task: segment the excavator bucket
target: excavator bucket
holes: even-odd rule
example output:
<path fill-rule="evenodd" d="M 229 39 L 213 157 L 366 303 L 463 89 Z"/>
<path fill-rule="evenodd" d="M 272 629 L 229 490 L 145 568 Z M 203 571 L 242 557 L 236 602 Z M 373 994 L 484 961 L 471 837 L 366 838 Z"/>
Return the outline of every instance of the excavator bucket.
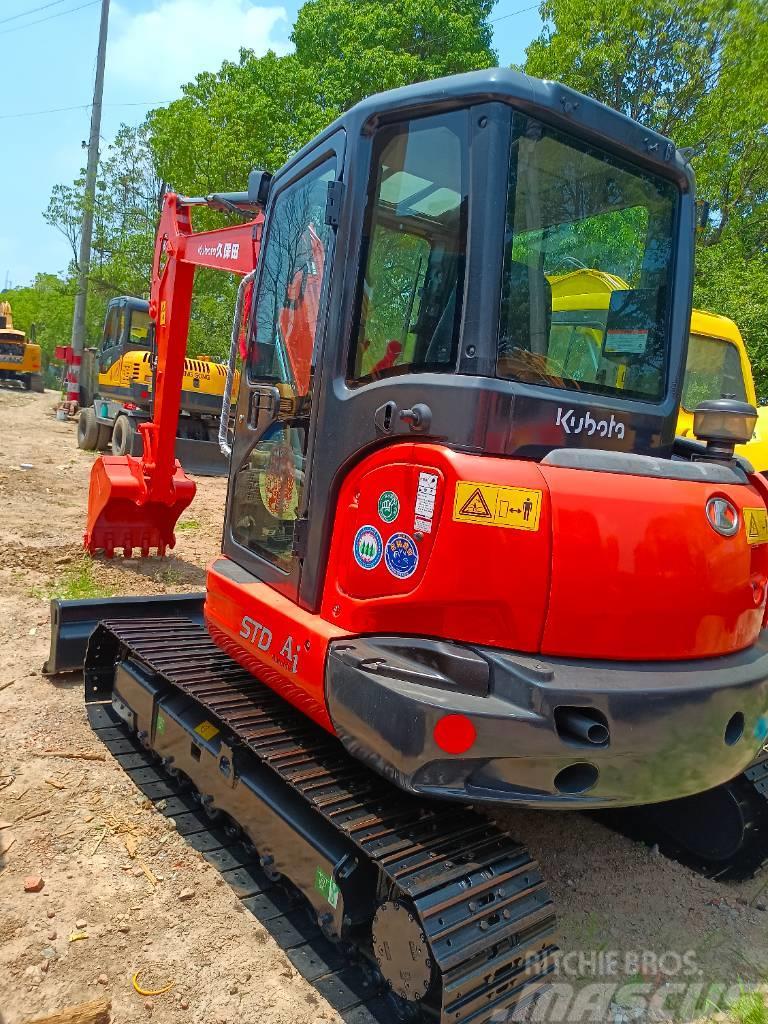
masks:
<path fill-rule="evenodd" d="M 101 456 L 94 462 L 91 472 L 86 530 L 84 536 L 84 546 L 90 554 L 102 551 L 110 559 L 117 549 L 122 549 L 124 557 L 131 557 L 135 548 L 145 557 L 154 549 L 161 558 L 167 549 L 175 546 L 175 523 L 194 498 L 196 487 L 194 482 L 187 478 L 177 459 L 171 487 L 165 495 L 153 495 L 152 482 L 145 477 L 141 461 L 131 456 Z"/>

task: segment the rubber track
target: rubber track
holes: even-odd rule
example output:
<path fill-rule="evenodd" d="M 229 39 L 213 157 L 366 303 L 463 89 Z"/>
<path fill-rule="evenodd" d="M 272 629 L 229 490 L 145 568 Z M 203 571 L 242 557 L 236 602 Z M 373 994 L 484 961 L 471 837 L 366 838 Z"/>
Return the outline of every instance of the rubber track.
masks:
<path fill-rule="evenodd" d="M 411 797 L 352 759 L 342 745 L 240 667 L 213 642 L 204 628 L 186 620 L 146 620 L 105 621 L 91 640 L 86 665 L 86 687 L 94 665 L 103 673 L 106 665 L 131 658 L 148 666 L 151 672 L 196 701 L 339 830 L 343 831 L 365 857 L 374 862 L 394 893 L 409 898 L 415 906 L 440 973 L 442 993 L 441 1022 L 480 1024 L 524 1004 L 542 988 L 555 966 L 554 910 L 538 868 L 522 846 L 473 811 Z M 392 1003 L 372 988 L 369 970 L 367 996 L 359 976 L 355 982 L 356 1009 L 364 1008 L 374 1019 L 393 1020 Z M 312 982 L 328 997 L 320 976 Z M 383 1018 L 378 1015 L 382 1001 L 387 1010 Z"/>
<path fill-rule="evenodd" d="M 651 806 L 598 812 L 592 816 L 608 827 L 634 840 L 650 845 L 656 844 L 665 856 L 678 861 L 697 873 L 719 881 L 745 881 L 754 877 L 768 865 L 768 752 L 764 752 L 741 775 L 708 792 L 670 802 L 659 807 Z M 740 814 L 746 825 L 740 846 L 725 860 L 715 859 L 696 851 L 695 839 L 691 848 L 684 839 L 684 823 L 690 807 L 695 807 L 698 818 L 705 816 L 715 823 L 723 807 L 718 802 L 727 792 L 734 805 L 728 808 L 728 814 Z M 670 812 L 674 821 L 670 827 Z"/>

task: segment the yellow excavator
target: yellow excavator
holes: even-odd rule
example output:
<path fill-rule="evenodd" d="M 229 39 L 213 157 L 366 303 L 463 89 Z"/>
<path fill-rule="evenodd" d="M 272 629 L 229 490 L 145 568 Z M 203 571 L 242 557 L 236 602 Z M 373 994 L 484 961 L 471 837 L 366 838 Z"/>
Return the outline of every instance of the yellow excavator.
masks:
<path fill-rule="evenodd" d="M 548 276 L 552 292 L 552 348 L 550 354 L 565 376 L 614 387 L 625 387 L 632 372 L 632 338 L 625 338 L 620 346 L 614 342 L 609 351 L 603 341 L 611 294 L 629 287 L 622 278 L 596 269 L 578 268 L 568 273 Z M 694 410 L 703 400 L 731 398 L 750 403 L 758 409 L 758 419 L 752 439 L 746 444 L 736 446 L 736 453 L 746 458 L 758 472 L 768 472 L 768 409 L 759 404 L 749 359 L 743 339 L 736 324 L 726 317 L 693 308 L 685 374 L 676 432 L 678 436 L 694 438 Z"/>
<path fill-rule="evenodd" d="M 0 304 L 0 380 L 14 380 L 20 382 L 25 389 L 40 392 L 45 389 L 41 369 L 41 347 L 28 338 L 24 331 L 14 328 L 11 306 L 9 302 L 3 300 Z"/>
<path fill-rule="evenodd" d="M 111 445 L 112 455 L 142 455 L 142 442 L 138 425 L 151 420 L 154 370 L 154 323 L 150 317 L 148 301 L 130 296 L 119 296 L 109 301 L 102 337 L 98 348 L 86 349 L 80 375 L 80 414 L 78 422 L 78 445 L 81 449 L 104 451 Z M 192 472 L 204 475 L 224 475 L 228 468 L 217 441 L 227 367 L 206 357 L 185 358 L 180 414 L 177 433 L 177 455 Z M 235 396 L 239 382 L 236 378 L 234 385 Z"/>

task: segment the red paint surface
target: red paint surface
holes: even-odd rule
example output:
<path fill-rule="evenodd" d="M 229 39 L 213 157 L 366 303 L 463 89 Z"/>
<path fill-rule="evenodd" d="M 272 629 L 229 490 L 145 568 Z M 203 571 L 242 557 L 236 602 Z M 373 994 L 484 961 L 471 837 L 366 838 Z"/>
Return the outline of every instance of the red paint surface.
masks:
<path fill-rule="evenodd" d="M 541 652 L 553 655 L 626 660 L 682 659 L 724 654 L 748 647 L 757 639 L 763 616 L 764 584 L 768 570 L 768 545 L 749 546 L 743 525 L 732 539 L 717 535 L 706 517 L 706 501 L 713 496 L 727 497 L 738 509 L 762 506 L 761 496 L 750 486 L 710 486 L 697 482 L 656 479 L 541 466 L 551 496 L 553 548 L 551 593 Z M 762 597 L 755 605 L 755 583 Z"/>
<path fill-rule="evenodd" d="M 329 641 L 347 634 L 316 615 L 307 612 L 264 583 L 241 584 L 234 582 L 217 570 L 214 563 L 208 571 L 205 617 L 212 636 L 216 643 L 245 668 L 262 680 L 324 728 L 333 731 L 326 709 L 324 690 L 325 661 Z M 260 646 L 250 622 L 244 624 L 245 617 L 269 630 L 272 637 L 268 647 Z M 295 662 L 283 653 L 288 637 Z"/>
<path fill-rule="evenodd" d="M 341 487 L 320 614 L 352 633 L 392 632 L 448 638 L 525 651 L 538 650 L 549 590 L 550 540 L 546 486 L 536 463 L 465 455 L 440 446 L 407 442 L 379 451 L 358 464 Z M 532 532 L 453 521 L 455 482 L 460 479 L 512 484 L 544 491 L 541 529 Z M 408 579 L 396 579 L 387 569 L 384 559 L 372 570 L 360 569 L 353 557 L 353 540 L 359 527 L 369 524 L 377 527 L 384 542 L 396 531 L 414 535 L 416 497 L 420 471 L 437 474 L 439 480 L 431 531 L 417 541 L 419 559 L 416 573 Z M 381 493 L 392 489 L 400 499 L 399 517 L 390 524 L 382 522 L 377 507 Z"/>

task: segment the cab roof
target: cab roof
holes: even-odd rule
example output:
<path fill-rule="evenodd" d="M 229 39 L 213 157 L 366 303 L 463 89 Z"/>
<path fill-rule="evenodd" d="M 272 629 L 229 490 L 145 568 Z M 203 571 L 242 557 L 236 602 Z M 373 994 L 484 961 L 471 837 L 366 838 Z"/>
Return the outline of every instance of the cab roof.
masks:
<path fill-rule="evenodd" d="M 371 96 L 361 101 L 339 117 L 289 161 L 283 170 L 288 170 L 322 140 L 343 129 L 352 135 L 371 133 L 381 123 L 429 112 L 494 101 L 510 104 L 520 111 L 617 153 L 675 181 L 685 191 L 694 190 L 694 177 L 692 169 L 671 140 L 592 98 L 556 82 L 542 80 L 508 68 L 492 68 L 413 84 Z"/>

